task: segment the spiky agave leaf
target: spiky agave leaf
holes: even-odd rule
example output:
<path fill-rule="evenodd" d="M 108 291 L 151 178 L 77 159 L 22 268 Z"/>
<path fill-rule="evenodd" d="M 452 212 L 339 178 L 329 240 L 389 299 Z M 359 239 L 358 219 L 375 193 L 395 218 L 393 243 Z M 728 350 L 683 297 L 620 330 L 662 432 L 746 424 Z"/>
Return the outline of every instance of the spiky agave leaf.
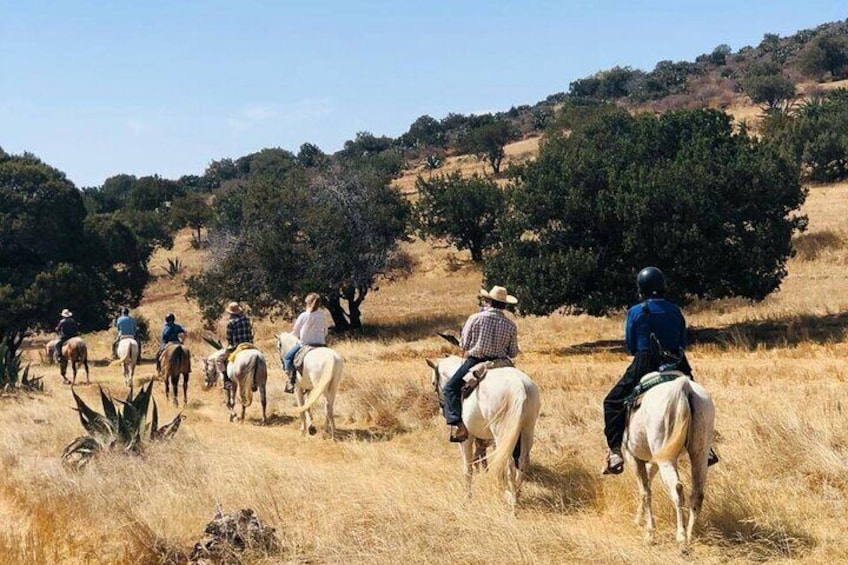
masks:
<path fill-rule="evenodd" d="M 155 399 L 153 399 L 153 409 L 151 422 L 149 434 L 149 438 L 152 440 L 156 439 L 157 435 L 158 427 L 158 408 Z"/>
<path fill-rule="evenodd" d="M 141 446 L 140 442 L 144 418 L 137 410 L 133 404 L 122 401 L 118 401 L 124 406 L 119 418 L 120 427 L 118 436 L 120 444 L 123 445 L 126 451 L 138 451 Z"/>
<path fill-rule="evenodd" d="M 181 421 L 187 418 L 180 412 L 172 421 L 158 429 L 155 436 L 156 439 L 169 439 L 175 435 L 179 428 Z"/>
<path fill-rule="evenodd" d="M 72 389 L 71 391 L 74 399 L 77 405 L 77 410 L 79 414 L 81 423 L 86 430 L 96 438 L 107 443 L 115 436 L 116 431 L 109 419 L 105 416 L 98 413 L 89 407 Z"/>
<path fill-rule="evenodd" d="M 93 456 L 103 451 L 108 446 L 92 436 L 80 436 L 64 449 L 61 456 L 63 464 L 77 470 L 81 469 L 91 460 Z"/>
<path fill-rule="evenodd" d="M 111 422 L 113 429 L 118 429 L 118 416 L 114 401 L 103 391 L 102 387 L 99 386 L 100 395 L 105 417 Z"/>

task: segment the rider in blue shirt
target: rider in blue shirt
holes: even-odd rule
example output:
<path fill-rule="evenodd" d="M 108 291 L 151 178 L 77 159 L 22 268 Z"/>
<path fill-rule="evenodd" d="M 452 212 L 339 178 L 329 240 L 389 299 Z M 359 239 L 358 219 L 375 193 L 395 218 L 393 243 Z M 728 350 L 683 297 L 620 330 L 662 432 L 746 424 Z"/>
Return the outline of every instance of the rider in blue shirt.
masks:
<path fill-rule="evenodd" d="M 625 340 L 627 348 L 634 358 L 624 374 L 604 399 L 605 434 L 609 450 L 605 474 L 618 474 L 622 472 L 624 461 L 621 450 L 627 415 L 624 401 L 643 377 L 648 373 L 658 370 L 662 362 L 651 342 L 651 334 L 655 336 L 663 350 L 681 358 L 675 369 L 691 376 L 692 372 L 683 350 L 686 344 L 686 322 L 678 306 L 664 298 L 665 280 L 663 273 L 655 267 L 647 267 L 638 273 L 637 286 L 642 302 L 628 309 L 625 326 Z M 711 449 L 710 464 L 717 462 L 717 458 Z"/>
<path fill-rule="evenodd" d="M 177 342 L 181 342 L 183 337 L 187 332 L 183 327 L 175 323 L 175 316 L 173 313 L 169 313 L 165 318 L 165 323 L 162 330 L 160 347 L 157 353 L 157 371 L 161 371 L 160 362 L 160 358 L 162 353 L 169 343 Z"/>
<path fill-rule="evenodd" d="M 130 336 L 136 338 L 137 324 L 133 318 L 129 316 L 129 308 L 123 307 L 121 310 L 121 316 L 116 321 L 115 325 L 117 329 L 117 335 L 113 344 L 113 358 L 117 358 L 117 347 L 123 335 L 124 336 Z"/>

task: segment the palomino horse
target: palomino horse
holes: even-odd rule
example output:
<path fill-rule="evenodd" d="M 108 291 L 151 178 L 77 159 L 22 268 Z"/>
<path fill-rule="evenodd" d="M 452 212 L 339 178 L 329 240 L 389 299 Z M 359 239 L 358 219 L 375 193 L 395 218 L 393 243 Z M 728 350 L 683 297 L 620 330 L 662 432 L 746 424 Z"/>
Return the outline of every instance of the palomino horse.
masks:
<path fill-rule="evenodd" d="M 230 412 L 230 421 L 236 420 L 235 403 L 237 394 L 242 407 L 239 421 L 244 422 L 246 408 L 252 404 L 253 398 L 253 390 L 254 384 L 259 391 L 262 410 L 262 425 L 266 424 L 267 394 L 267 365 L 263 354 L 257 349 L 244 349 L 237 354 L 234 361 L 227 365 L 227 375 L 232 383 L 229 391 L 226 391 L 227 401 L 227 406 Z M 215 360 L 219 353 L 217 351 L 204 360 L 205 382 L 206 389 L 215 386 L 218 376 Z"/>
<path fill-rule="evenodd" d="M 516 368 L 506 367 L 488 370 L 485 377 L 478 386 L 462 403 L 462 416 L 469 433 L 468 439 L 460 444 L 467 490 L 470 497 L 473 466 L 473 440 L 495 441 L 496 449 L 488 466 L 505 488 L 505 499 L 514 509 L 523 477 L 529 468 L 529 456 L 533 443 L 535 426 L 540 410 L 540 398 L 538 388 L 526 374 Z M 434 370 L 433 384 L 441 399 L 443 387 L 459 367 L 463 360 L 455 355 L 434 362 L 428 359 L 427 363 Z"/>
<path fill-rule="evenodd" d="M 654 386 L 641 397 L 641 405 L 630 414 L 625 440 L 626 456 L 634 463 L 639 484 L 640 498 L 635 522 L 637 526 L 645 517 L 646 538 L 649 542 L 653 540 L 654 521 L 651 509 L 651 479 L 659 472 L 675 507 L 677 527 L 676 540 L 682 544 L 691 541 L 692 531 L 703 502 L 708 465 L 708 457 L 714 433 L 714 404 L 709 394 L 702 386 L 680 373 L 677 379 Z M 688 451 L 691 464 L 692 484 L 690 498 L 688 527 L 684 530 L 683 511 L 685 497 L 678 473 L 677 459 L 684 450 Z M 657 373 L 652 373 L 644 378 L 654 377 Z"/>
<path fill-rule="evenodd" d="M 134 370 L 138 359 L 139 345 L 137 341 L 131 337 L 122 337 L 119 342 L 117 348 L 117 354 L 122 366 L 124 380 L 126 385 L 132 393 L 133 386 Z"/>
<path fill-rule="evenodd" d="M 80 364 L 84 367 L 86 376 L 86 384 L 90 383 L 89 374 L 89 368 L 87 360 L 87 347 L 84 341 L 79 337 L 72 337 L 62 345 L 62 354 L 60 364 L 60 371 L 64 382 L 67 383 L 75 384 L 78 368 Z M 72 381 L 68 381 L 66 377 L 67 364 L 70 359 L 72 367 Z"/>
<path fill-rule="evenodd" d="M 174 397 L 174 403 L 178 406 L 178 387 L 181 374 L 183 377 L 183 382 L 184 404 L 187 404 L 187 390 L 191 367 L 190 353 L 187 347 L 180 343 L 169 343 L 161 354 L 160 371 L 160 378 L 164 378 L 165 382 L 166 399 L 170 397 L 170 385 L 173 385 Z"/>
<path fill-rule="evenodd" d="M 335 427 L 333 407 L 336 394 L 341 381 L 344 363 L 339 354 L 329 347 L 321 347 L 307 353 L 304 361 L 302 374 L 298 375 L 295 387 L 295 398 L 298 407 L 295 411 L 301 415 L 301 430 L 303 434 L 315 435 L 316 431 L 311 412 L 311 408 L 323 393 L 326 400 L 324 434 L 335 440 Z M 284 332 L 277 335 L 278 349 L 281 361 L 289 349 L 295 345 L 298 341 L 294 335 L 288 332 Z"/>

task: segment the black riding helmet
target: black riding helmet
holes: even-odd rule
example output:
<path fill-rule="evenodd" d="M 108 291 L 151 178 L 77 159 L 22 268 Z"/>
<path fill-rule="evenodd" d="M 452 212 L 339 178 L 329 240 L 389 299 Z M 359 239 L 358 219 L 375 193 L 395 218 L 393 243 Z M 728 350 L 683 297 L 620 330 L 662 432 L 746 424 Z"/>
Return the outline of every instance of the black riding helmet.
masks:
<path fill-rule="evenodd" d="M 129 313 L 130 311 L 128 307 L 123 307 L 121 310 L 121 314 L 125 316 L 129 315 Z"/>
<path fill-rule="evenodd" d="M 175 321 L 175 315 L 172 313 L 168 313 L 165 318 L 165 322 L 171 323 Z"/>
<path fill-rule="evenodd" d="M 663 295 L 665 290 L 665 279 L 661 270 L 655 267 L 646 267 L 639 272 L 637 276 L 637 286 L 639 294 L 645 298 L 658 297 Z"/>

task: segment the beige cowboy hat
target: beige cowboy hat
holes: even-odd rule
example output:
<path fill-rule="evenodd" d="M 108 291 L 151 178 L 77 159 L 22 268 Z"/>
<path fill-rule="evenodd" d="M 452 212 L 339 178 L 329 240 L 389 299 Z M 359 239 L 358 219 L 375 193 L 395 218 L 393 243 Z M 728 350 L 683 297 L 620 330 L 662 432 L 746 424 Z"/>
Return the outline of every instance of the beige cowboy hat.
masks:
<path fill-rule="evenodd" d="M 509 304 L 517 304 L 518 301 L 516 297 L 508 294 L 506 288 L 498 285 L 492 287 L 490 291 L 486 291 L 485 289 L 481 289 L 480 296 L 492 300 Z"/>
<path fill-rule="evenodd" d="M 61 313 L 61 317 L 68 318 L 73 316 L 73 314 L 67 309 L 63 309 Z"/>
<path fill-rule="evenodd" d="M 238 314 L 242 313 L 242 310 L 240 306 L 237 302 L 230 302 L 226 308 L 226 312 L 230 314 Z"/>

